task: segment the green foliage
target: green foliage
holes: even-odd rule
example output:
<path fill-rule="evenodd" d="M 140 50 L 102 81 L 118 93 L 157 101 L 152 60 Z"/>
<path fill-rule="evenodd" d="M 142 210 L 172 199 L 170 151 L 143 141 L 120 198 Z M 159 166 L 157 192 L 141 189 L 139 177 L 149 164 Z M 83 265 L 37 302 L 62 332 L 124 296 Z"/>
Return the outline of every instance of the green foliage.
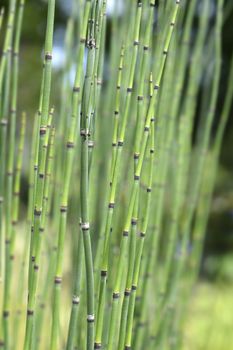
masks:
<path fill-rule="evenodd" d="M 0 333 L 1 346 L 7 350 L 12 347 L 27 350 L 73 348 L 120 350 L 140 349 L 181 349 L 189 301 L 198 274 L 222 141 L 232 101 L 233 62 L 216 133 L 212 132 L 220 86 L 222 51 L 221 30 L 226 17 L 223 0 L 216 0 L 216 11 L 213 22 L 209 17 L 211 1 L 202 2 L 196 35 L 192 33 L 198 1 L 125 1 L 122 14 L 117 16 L 117 0 L 109 35 L 107 24 L 107 0 L 73 0 L 71 16 L 68 20 L 64 45 L 65 62 L 62 71 L 55 75 L 52 69 L 56 0 L 49 0 L 47 6 L 47 20 L 41 72 L 32 72 L 35 80 L 33 94 L 39 89 L 38 111 L 34 111 L 33 130 L 30 134 L 30 156 L 26 161 L 28 185 L 27 220 L 20 216 L 20 181 L 25 131 L 25 112 L 18 130 L 18 103 L 27 80 L 19 74 L 29 56 L 24 53 L 19 62 L 18 56 L 24 10 L 24 0 L 10 0 L 4 33 L 3 52 L 0 63 L 0 110 L 1 124 L 0 157 L 1 161 L 0 182 L 1 284 L 2 315 Z M 70 70 L 75 66 L 75 74 L 72 88 L 70 82 Z M 107 33 L 110 37 L 110 49 L 107 53 Z M 201 77 L 208 80 L 200 90 Z M 199 101 L 201 107 L 196 121 L 196 112 Z M 25 98 L 25 110 L 29 109 L 29 101 Z"/>

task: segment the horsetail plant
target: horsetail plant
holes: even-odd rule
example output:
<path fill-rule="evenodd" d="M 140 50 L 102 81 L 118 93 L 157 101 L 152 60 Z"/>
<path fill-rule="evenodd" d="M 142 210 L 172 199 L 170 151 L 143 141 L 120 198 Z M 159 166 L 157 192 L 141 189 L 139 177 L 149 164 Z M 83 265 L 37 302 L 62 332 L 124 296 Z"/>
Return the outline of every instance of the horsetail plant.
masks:
<path fill-rule="evenodd" d="M 93 349 L 121 350 L 162 349 L 181 349 L 189 301 L 197 279 L 214 189 L 223 137 L 232 102 L 232 63 L 226 94 L 221 97 L 222 31 L 223 25 L 232 12 L 232 7 L 221 0 L 214 0 L 215 8 L 210 21 L 211 1 L 154 0 L 113 2 L 113 13 L 110 0 L 72 0 L 70 16 L 67 17 L 63 52 L 65 57 L 63 67 L 54 74 L 52 64 L 55 10 L 61 4 L 53 0 L 47 1 L 47 16 L 41 81 L 38 101 L 38 111 L 31 116 L 31 106 L 25 106 L 21 94 L 21 61 L 19 57 L 24 9 L 28 7 L 26 0 L 10 0 L 7 8 L 2 8 L 0 14 L 2 52 L 0 62 L 0 209 L 0 296 L 1 300 L 0 347 L 4 349 Z M 221 99 L 222 109 L 218 120 L 218 103 Z"/>

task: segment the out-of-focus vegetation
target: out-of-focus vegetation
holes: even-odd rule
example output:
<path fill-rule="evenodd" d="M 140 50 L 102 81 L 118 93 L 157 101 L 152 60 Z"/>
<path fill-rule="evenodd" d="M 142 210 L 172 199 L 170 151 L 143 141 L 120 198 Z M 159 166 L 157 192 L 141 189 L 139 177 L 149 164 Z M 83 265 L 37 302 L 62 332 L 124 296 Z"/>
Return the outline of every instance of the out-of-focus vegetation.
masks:
<path fill-rule="evenodd" d="M 210 215 L 204 243 L 203 255 L 201 260 L 200 277 L 198 282 L 191 294 L 191 299 L 184 323 L 184 337 L 182 346 L 183 350 L 230 350 L 233 339 L 231 328 L 233 321 L 232 313 L 233 307 L 232 294 L 233 282 L 232 269 L 233 259 L 231 255 L 233 248 L 233 188 L 232 184 L 233 164 L 232 150 L 233 128 L 232 107 L 223 140 L 219 167 L 216 184 L 210 209 Z M 24 241 L 22 237 L 29 231 L 27 226 L 21 223 L 26 218 L 28 202 L 29 172 L 28 160 L 30 156 L 34 116 L 37 110 L 40 93 L 40 84 L 42 77 L 42 60 L 44 56 L 43 48 L 44 42 L 48 1 L 26 0 L 20 55 L 19 86 L 18 95 L 18 111 L 27 110 L 27 129 L 22 176 L 22 180 L 19 233 L 16 238 L 16 244 L 17 250 L 15 256 L 15 261 L 21 261 L 24 251 Z M 60 342 L 64 348 L 68 332 L 71 303 L 72 282 L 75 278 L 76 268 L 72 265 L 77 258 L 78 245 L 76 234 L 80 212 L 80 192 L 77 184 L 82 176 L 82 167 L 77 166 L 73 172 L 72 190 L 70 194 L 71 209 L 68 214 L 68 225 L 66 243 L 64 250 L 63 283 L 65 287 L 61 295 L 61 314 L 59 326 L 54 321 L 57 317 L 56 306 L 52 305 L 52 279 L 54 267 L 54 252 L 57 248 L 54 244 L 53 240 L 58 231 L 59 223 L 58 217 L 59 197 L 56 193 L 63 187 L 62 183 L 56 183 L 51 192 L 53 196 L 52 205 L 56 204 L 50 214 L 55 219 L 53 223 L 49 222 L 47 228 L 51 229 L 52 235 L 48 235 L 42 250 L 42 256 L 48 263 L 43 264 L 38 297 L 39 313 L 37 323 L 45 309 L 44 316 L 50 327 L 52 309 L 56 309 L 53 315 L 53 323 L 56 334 L 57 329 L 61 330 Z M 106 201 L 105 197 L 106 187 L 101 187 L 106 179 L 107 170 L 111 152 L 105 152 L 107 144 L 111 148 L 110 137 L 111 124 L 106 116 L 113 115 L 115 91 L 111 90 L 111 78 L 116 82 L 116 72 L 118 68 L 118 59 L 120 48 L 116 49 L 115 56 L 111 63 L 112 42 L 117 42 L 114 31 L 121 33 L 115 23 L 121 23 L 121 17 L 111 16 L 107 10 L 105 54 L 105 63 L 103 71 L 103 98 L 100 94 L 99 115 L 97 121 L 97 152 L 93 157 L 94 169 L 99 169 L 99 171 L 90 172 L 91 190 L 91 216 L 93 220 L 91 224 L 91 231 L 93 242 L 93 251 L 95 256 L 97 249 L 97 237 L 103 230 L 103 205 Z M 53 62 L 53 81 L 51 93 L 51 100 L 55 106 L 55 125 L 59 125 L 62 112 L 61 104 L 65 104 L 61 95 L 61 88 L 65 79 L 67 83 L 64 100 L 69 102 L 63 111 L 64 118 L 69 118 L 71 113 L 71 95 L 77 60 L 77 54 L 74 48 L 68 51 L 69 59 L 72 63 L 69 72 L 65 72 L 64 65 L 65 59 L 64 40 L 68 19 L 72 14 L 68 1 L 57 1 L 55 23 Z M 106 323 L 110 323 L 110 290 L 115 285 L 114 277 L 118 271 L 113 267 L 117 265 L 120 247 L 118 231 L 121 232 L 125 214 L 127 210 L 130 183 L 128 174 L 132 172 L 133 166 L 128 167 L 133 147 L 133 130 L 135 119 L 128 129 L 126 146 L 130 148 L 124 157 L 123 174 L 121 178 L 123 185 L 117 199 L 121 205 L 114 218 L 112 226 L 117 227 L 111 247 L 110 259 L 114 270 L 108 281 L 108 289 L 104 290 L 108 296 L 106 304 Z M 210 10 L 208 20 L 206 44 L 203 44 L 203 51 L 207 56 L 206 60 L 210 60 L 209 68 L 205 61 L 205 67 L 202 71 L 198 87 L 197 105 L 193 114 L 194 122 L 193 133 L 190 138 L 191 142 L 191 147 L 195 148 L 198 142 L 199 131 L 204 125 L 200 116 L 207 115 L 203 111 L 205 107 L 203 92 L 205 92 L 208 104 L 210 100 L 207 91 L 211 91 L 213 82 L 212 77 L 214 70 L 214 54 L 210 47 L 206 48 L 209 40 L 213 40 L 217 14 L 217 0 L 209 0 Z M 233 19 L 233 6 L 225 0 L 224 5 L 222 35 L 221 77 L 215 115 L 211 137 L 215 136 L 218 129 L 220 117 L 226 93 L 233 47 L 232 43 L 233 31 L 232 23 Z M 157 267 L 162 271 L 166 247 L 166 235 L 169 229 L 169 221 L 171 209 L 171 200 L 175 186 L 174 179 L 179 165 L 174 159 L 169 166 L 170 174 L 165 194 L 164 217 L 165 224 L 163 225 L 165 242 L 163 236 L 160 238 L 161 252 L 159 248 Z M 190 51 L 187 66 L 187 72 L 191 71 L 192 63 L 193 46 L 197 37 L 202 15 L 202 8 L 204 0 L 196 7 L 191 35 Z M 16 321 L 20 341 L 22 345 L 24 334 L 24 327 L 26 315 L 22 311 L 25 307 L 26 293 L 21 284 L 21 294 L 25 302 L 18 302 L 16 297 L 15 309 L 19 311 Z M 86 336 L 84 324 L 86 315 L 85 305 L 86 301 L 84 282 L 82 282 L 81 304 L 80 313 L 83 317 L 79 318 L 78 323 L 83 326 L 76 333 L 76 340 L 86 342 Z M 143 258 L 142 276 L 139 285 L 139 297 L 136 301 L 137 330 L 146 324 L 144 319 L 140 320 L 140 298 L 143 292 L 144 278 L 148 278 L 144 261 L 148 258 L 146 253 Z M 40 339 L 35 338 L 36 346 L 47 349 L 49 338 L 47 322 L 40 325 L 42 331 Z M 164 97 L 160 101 L 160 115 L 166 118 L 166 123 L 170 123 L 166 113 L 170 112 Z M 136 71 L 136 82 L 137 90 L 148 80 L 149 74 L 144 80 Z M 149 329 L 144 334 L 144 344 L 148 343 L 145 339 L 153 338 L 154 330 Z M 106 121 L 107 129 L 104 133 L 98 124 L 101 116 Z M 57 169 L 62 173 L 65 162 L 64 151 Z M 184 83 L 180 105 L 186 97 L 188 81 Z M 131 115 L 136 116 L 137 106 L 135 101 L 131 105 Z M 43 295 L 49 295 L 51 305 L 44 305 Z M 79 26 L 72 38 L 76 44 L 80 30 Z M 174 148 L 171 152 L 175 158 L 177 154 L 176 140 L 174 135 Z M 161 297 L 163 291 L 156 287 L 156 301 Z M 141 186 L 141 191 L 145 190 L 146 175 L 144 174 Z M 170 14 L 175 1 L 170 1 L 169 5 L 166 10 Z M 156 286 L 158 281 L 163 283 L 163 273 L 154 280 Z M 170 74 L 174 74 L 174 78 L 171 82 L 176 81 L 175 74 L 171 72 L 178 67 L 170 63 L 172 67 Z M 176 47 L 175 53 L 171 52 L 178 62 L 179 52 Z M 165 185 L 158 183 L 155 191 L 159 197 L 159 188 Z M 8 1 L 0 1 L 0 6 L 8 7 Z M 126 53 L 129 60 L 135 45 Z M 162 123 L 157 130 L 166 130 L 166 124 Z M 166 84 L 164 90 L 168 89 L 170 100 L 172 95 L 168 87 L 173 85 Z M 143 18 L 143 34 L 145 31 L 147 21 Z M 174 48 L 179 40 L 179 33 L 175 32 L 176 38 Z M 142 224 L 145 219 L 143 209 L 140 217 Z M 18 265 L 14 274 L 20 275 L 21 271 Z M 104 140 L 100 155 L 99 140 Z M 122 24 L 127 25 L 126 16 L 123 16 Z M 177 256 L 179 256 L 180 242 L 179 240 L 177 246 Z M 148 170 L 149 154 L 146 158 L 147 164 L 144 169 Z M 123 87 L 126 91 L 126 80 L 123 76 Z M 79 161 L 79 149 L 74 162 Z M 51 283 L 47 289 L 46 276 Z M 170 327 L 162 324 L 161 328 L 166 330 Z M 4 38 L 1 32 L 0 40 L 1 46 Z M 147 7 L 145 11 L 149 11 L 149 2 L 145 2 Z M 125 71 L 129 73 L 129 66 L 127 62 Z M 106 342 L 106 329 L 103 336 L 103 341 Z M 27 285 L 27 279 L 24 274 L 23 282 Z M 182 20 L 179 24 L 180 32 L 182 32 Z M 65 131 L 61 142 L 67 138 Z M 148 295 L 154 296 L 154 288 Z M 156 48 L 157 42 L 154 38 L 153 44 Z M 191 159 L 195 167 L 194 154 Z M 141 50 L 140 57 L 140 65 L 143 55 Z M 16 290 L 18 285 L 13 282 L 13 286 Z M 156 172 L 156 179 L 162 180 Z M 166 18 L 162 10 L 161 18 Z M 20 121 L 18 117 L 17 124 L 19 129 Z M 124 284 L 126 276 L 120 281 Z M 144 207 L 146 202 L 144 195 L 143 199 Z M 161 141 L 160 148 L 165 147 Z M 148 306 L 145 314 L 149 314 Z M 81 0 L 82 8 L 85 2 Z M 156 11 L 158 6 L 159 2 L 156 2 Z M 168 68 L 166 72 L 169 81 Z M 156 34 L 161 41 L 160 34 Z M 146 243 L 147 250 L 150 243 Z M 95 298 L 98 293 L 96 287 Z M 153 233 L 154 228 L 149 227 Z M 114 340 L 112 332 L 110 337 Z M 65 180 L 60 175 L 60 180 Z M 184 0 L 184 6 L 188 6 Z M 157 30 L 156 24 L 153 30 Z M 69 123 L 65 122 L 66 128 Z M 86 47 L 85 56 L 88 51 Z M 160 168 L 156 166 L 155 171 Z M 131 13 L 130 8 L 127 13 Z M 208 174 L 208 169 L 204 171 Z M 156 212 L 156 203 L 155 210 L 152 215 Z M 186 208 L 184 204 L 184 214 Z"/>

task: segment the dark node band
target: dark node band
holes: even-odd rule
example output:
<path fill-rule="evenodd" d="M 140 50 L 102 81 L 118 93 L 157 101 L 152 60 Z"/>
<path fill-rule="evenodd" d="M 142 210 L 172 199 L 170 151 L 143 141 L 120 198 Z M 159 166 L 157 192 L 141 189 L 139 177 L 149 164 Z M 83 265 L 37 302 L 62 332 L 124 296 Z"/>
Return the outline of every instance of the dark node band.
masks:
<path fill-rule="evenodd" d="M 158 90 L 159 89 L 159 85 L 154 85 L 154 90 Z"/>
<path fill-rule="evenodd" d="M 50 53 L 46 53 L 45 55 L 45 59 L 46 61 L 51 60 L 52 60 L 52 54 Z"/>
<path fill-rule="evenodd" d="M 80 87 L 75 87 L 77 86 L 73 87 L 73 92 L 80 92 Z"/>
<path fill-rule="evenodd" d="M 138 7 L 142 7 L 142 2 L 139 2 L 138 5 Z"/>
<path fill-rule="evenodd" d="M 163 53 L 165 55 L 167 55 L 168 51 L 166 50 L 164 50 Z"/>
<path fill-rule="evenodd" d="M 154 149 L 150 149 L 150 153 L 153 154 L 154 153 Z"/>
<path fill-rule="evenodd" d="M 46 133 L 46 127 L 41 127 L 40 130 L 40 135 L 45 135 Z"/>
<path fill-rule="evenodd" d="M 84 38 L 80 38 L 80 43 L 85 43 L 86 41 L 86 39 Z"/>
<path fill-rule="evenodd" d="M 149 50 L 149 46 L 146 45 L 143 47 L 144 51 L 145 51 Z"/>
<path fill-rule="evenodd" d="M 143 96 L 140 96 L 140 94 L 137 98 L 138 101 L 143 101 Z"/>
<path fill-rule="evenodd" d="M 44 232 L 44 228 L 42 227 L 40 227 L 39 230 L 40 233 L 43 233 Z"/>
<path fill-rule="evenodd" d="M 118 141 L 118 146 L 121 147 L 123 146 L 123 141 Z"/>
<path fill-rule="evenodd" d="M 34 170 L 38 170 L 38 165 L 35 165 L 34 168 Z"/>
<path fill-rule="evenodd" d="M 54 283 L 57 284 L 61 284 L 62 282 L 62 278 L 57 276 L 56 276 L 54 280 Z"/>
<path fill-rule="evenodd" d="M 67 146 L 66 144 L 67 148 L 74 148 L 74 142 L 69 142 L 71 141 L 67 142 Z"/>
<path fill-rule="evenodd" d="M 114 111 L 114 114 L 117 115 L 119 114 L 119 111 L 115 110 L 117 111 Z"/>
<path fill-rule="evenodd" d="M 173 26 L 175 25 L 175 22 L 171 22 L 170 25 Z"/>
<path fill-rule="evenodd" d="M 112 147 L 116 147 L 118 145 L 116 143 L 112 143 Z"/>
<path fill-rule="evenodd" d="M 94 141 L 90 140 L 88 142 L 88 147 L 90 148 L 94 148 Z"/>
<path fill-rule="evenodd" d="M 60 209 L 60 211 L 64 213 L 65 212 L 67 212 L 67 206 L 61 206 Z"/>
<path fill-rule="evenodd" d="M 132 218 L 131 220 L 131 224 L 135 226 L 136 224 L 137 226 L 137 218 Z"/>
<path fill-rule="evenodd" d="M 131 292 L 131 290 L 127 289 L 126 289 L 124 293 L 124 295 L 127 296 L 125 297 L 130 296 Z"/>
<path fill-rule="evenodd" d="M 120 293 L 118 292 L 113 292 L 113 299 L 118 299 L 120 297 Z"/>
<path fill-rule="evenodd" d="M 32 262 L 36 261 L 35 260 L 35 256 L 32 256 L 31 259 Z"/>
<path fill-rule="evenodd" d="M 152 189 L 148 187 L 147 189 L 147 193 L 151 193 L 152 191 Z"/>
<path fill-rule="evenodd" d="M 131 346 L 128 346 L 126 344 L 124 349 L 127 350 L 131 350 Z"/>
<path fill-rule="evenodd" d="M 95 319 L 94 320 L 94 315 L 87 315 L 87 322 L 89 323 L 93 323 Z"/>
<path fill-rule="evenodd" d="M 137 286 L 136 285 L 132 285 L 132 290 L 134 290 L 134 292 L 137 288 Z"/>
<path fill-rule="evenodd" d="M 119 69 L 117 70 L 122 71 L 123 68 L 121 66 L 117 68 Z"/>
<path fill-rule="evenodd" d="M 3 317 L 6 318 L 9 316 L 9 311 L 5 310 L 7 311 L 3 311 Z"/>
<path fill-rule="evenodd" d="M 118 84 L 116 88 L 118 89 L 116 90 L 119 90 L 121 89 L 121 86 L 119 85 Z"/>
<path fill-rule="evenodd" d="M 139 159 L 139 153 L 134 153 L 134 158 L 135 160 Z"/>
<path fill-rule="evenodd" d="M 38 265 L 34 265 L 34 270 L 37 271 L 39 270 L 39 266 Z"/>
<path fill-rule="evenodd" d="M 132 88 L 130 87 L 127 88 L 127 93 L 131 93 L 132 92 Z"/>
<path fill-rule="evenodd" d="M 110 202 L 108 206 L 108 207 L 113 209 L 115 205 L 115 203 L 114 202 Z"/>
<path fill-rule="evenodd" d="M 40 216 L 42 212 L 40 209 L 36 209 L 35 207 L 34 212 L 35 217 L 36 216 Z"/>
<path fill-rule="evenodd" d="M 107 276 L 107 271 L 103 270 L 101 270 L 101 276 L 103 277 Z"/>
<path fill-rule="evenodd" d="M 126 237 L 128 237 L 129 233 L 129 231 L 124 230 L 123 232 L 123 236 Z"/>
<path fill-rule="evenodd" d="M 101 343 L 94 343 L 94 349 L 101 349 L 102 345 Z"/>
<path fill-rule="evenodd" d="M 155 2 L 150 2 L 150 7 L 155 7 Z"/>
<path fill-rule="evenodd" d="M 27 315 L 30 316 L 32 316 L 34 313 L 34 311 L 29 309 L 27 311 Z"/>
<path fill-rule="evenodd" d="M 149 127 L 147 126 L 145 126 L 144 129 L 145 132 L 148 132 L 149 131 Z"/>
<path fill-rule="evenodd" d="M 139 179 L 140 181 L 140 176 L 138 175 L 134 175 L 134 180 L 138 181 Z"/>
<path fill-rule="evenodd" d="M 180 4 L 180 0 L 176 0 L 176 4 Z"/>
<path fill-rule="evenodd" d="M 73 297 L 72 302 L 73 305 L 78 305 L 80 302 L 79 297 Z"/>
<path fill-rule="evenodd" d="M 1 122 L 1 126 L 7 126 L 8 122 L 6 119 L 2 119 Z"/>
<path fill-rule="evenodd" d="M 138 46 L 139 45 L 139 41 L 135 40 L 134 42 L 134 46 Z"/>
<path fill-rule="evenodd" d="M 153 121 L 154 123 L 155 119 L 153 116 L 150 120 L 151 120 L 152 123 Z"/>
<path fill-rule="evenodd" d="M 40 179 L 43 179 L 44 178 L 44 174 L 40 173 L 39 176 Z"/>
<path fill-rule="evenodd" d="M 145 237 L 145 233 L 144 232 L 140 232 L 140 237 L 144 238 Z"/>

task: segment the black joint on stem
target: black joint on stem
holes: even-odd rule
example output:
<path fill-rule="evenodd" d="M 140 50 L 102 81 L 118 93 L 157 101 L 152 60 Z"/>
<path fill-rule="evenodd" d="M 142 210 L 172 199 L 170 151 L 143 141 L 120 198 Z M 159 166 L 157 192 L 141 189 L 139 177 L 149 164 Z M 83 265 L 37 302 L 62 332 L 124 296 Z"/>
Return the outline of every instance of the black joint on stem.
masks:
<path fill-rule="evenodd" d="M 173 28 L 175 24 L 175 22 L 172 22 L 170 24 Z"/>
<path fill-rule="evenodd" d="M 159 85 L 154 85 L 154 90 L 158 90 L 159 89 Z"/>
<path fill-rule="evenodd" d="M 124 349 L 127 350 L 131 350 L 131 346 L 128 346 L 126 344 Z"/>
<path fill-rule="evenodd" d="M 66 144 L 67 148 L 74 148 L 74 142 L 67 142 L 67 146 Z"/>
<path fill-rule="evenodd" d="M 114 114 L 117 115 L 119 114 L 119 111 L 115 110 L 117 111 L 114 111 Z"/>
<path fill-rule="evenodd" d="M 119 85 L 118 84 L 116 88 L 118 89 L 116 90 L 119 90 L 121 89 L 121 86 Z"/>
<path fill-rule="evenodd" d="M 132 218 L 131 220 L 131 224 L 135 226 L 136 224 L 137 226 L 137 218 Z"/>
<path fill-rule="evenodd" d="M 138 46 L 139 45 L 139 41 L 135 40 L 134 42 L 134 46 Z"/>
<path fill-rule="evenodd" d="M 113 292 L 113 299 L 118 299 L 120 297 L 120 293 L 118 292 Z"/>
<path fill-rule="evenodd" d="M 149 46 L 146 45 L 143 47 L 144 51 L 145 51 L 149 50 Z"/>
<path fill-rule="evenodd" d="M 116 143 L 112 143 L 112 147 L 116 147 L 118 145 Z"/>
<path fill-rule="evenodd" d="M 125 289 L 124 295 L 127 297 L 130 296 L 131 292 L 131 290 L 129 289 Z"/>
<path fill-rule="evenodd" d="M 176 4 L 180 4 L 180 0 L 176 0 Z"/>
<path fill-rule="evenodd" d="M 136 291 L 137 287 L 136 285 L 132 285 L 132 290 Z"/>
<path fill-rule="evenodd" d="M 42 227 L 40 227 L 39 230 L 40 233 L 43 233 L 44 232 L 44 228 Z"/>
<path fill-rule="evenodd" d="M 134 158 L 135 160 L 139 159 L 139 153 L 134 153 Z"/>
<path fill-rule="evenodd" d="M 167 55 L 168 51 L 167 50 L 163 50 L 163 54 L 166 55 Z"/>
<path fill-rule="evenodd" d="M 33 316 L 34 312 L 33 310 L 28 309 L 27 312 L 27 316 Z"/>
<path fill-rule="evenodd" d="M 145 233 L 144 232 L 140 232 L 140 237 L 143 238 L 145 237 Z"/>
<path fill-rule="evenodd" d="M 123 237 L 128 237 L 129 235 L 129 231 L 124 230 L 123 233 Z"/>
<path fill-rule="evenodd" d="M 139 179 L 140 181 L 140 176 L 138 175 L 134 175 L 134 180 L 138 181 Z"/>
<path fill-rule="evenodd" d="M 80 92 L 80 87 L 75 87 L 77 86 L 73 87 L 73 92 L 76 92 L 74 93 L 79 92 Z"/>
<path fill-rule="evenodd" d="M 45 135 L 46 133 L 46 127 L 43 127 L 43 125 L 40 129 L 40 135 Z"/>
<path fill-rule="evenodd" d="M 140 96 L 140 94 L 137 98 L 138 101 L 143 101 L 143 96 Z"/>
<path fill-rule="evenodd" d="M 56 276 L 54 280 L 54 283 L 57 284 L 57 285 L 62 283 L 62 278 L 58 276 Z"/>
<path fill-rule="evenodd" d="M 101 349 L 102 345 L 101 343 L 94 343 L 94 349 Z"/>
<path fill-rule="evenodd" d="M 118 146 L 121 147 L 123 146 L 123 141 L 118 141 Z"/>
<path fill-rule="evenodd" d="M 42 173 L 40 173 L 39 176 L 40 179 L 43 179 L 44 178 L 44 174 Z"/>
<path fill-rule="evenodd" d="M 131 93 L 133 89 L 130 87 L 127 88 L 127 93 Z"/>
<path fill-rule="evenodd" d="M 105 270 L 101 270 L 101 275 L 102 277 L 106 277 L 107 275 L 107 271 Z"/>
<path fill-rule="evenodd" d="M 34 215 L 36 216 L 40 216 L 42 212 L 39 208 L 39 210 L 35 208 L 34 211 Z"/>
<path fill-rule="evenodd" d="M 151 193 L 152 191 L 152 189 L 148 187 L 147 189 L 147 193 Z"/>
<path fill-rule="evenodd" d="M 47 61 L 51 61 L 52 59 L 52 54 L 50 53 L 46 53 L 45 56 L 45 60 Z"/>
<path fill-rule="evenodd" d="M 3 316 L 4 318 L 8 318 L 9 316 L 9 311 L 5 310 L 4 312 L 3 310 Z"/>
<path fill-rule="evenodd" d="M 113 209 L 115 205 L 115 203 L 114 202 L 110 202 L 108 206 L 108 208 L 109 208 Z"/>
<path fill-rule="evenodd" d="M 1 122 L 1 126 L 7 126 L 8 122 L 6 119 L 2 119 Z"/>
<path fill-rule="evenodd" d="M 67 212 L 67 206 L 61 206 L 60 208 L 60 212 L 64 213 Z"/>
<path fill-rule="evenodd" d="M 149 127 L 147 126 L 145 126 L 144 129 L 145 132 L 149 132 Z"/>
<path fill-rule="evenodd" d="M 39 266 L 38 265 L 34 265 L 34 270 L 37 271 L 39 270 Z"/>
<path fill-rule="evenodd" d="M 150 149 L 150 153 L 153 154 L 154 153 L 154 149 Z"/>

